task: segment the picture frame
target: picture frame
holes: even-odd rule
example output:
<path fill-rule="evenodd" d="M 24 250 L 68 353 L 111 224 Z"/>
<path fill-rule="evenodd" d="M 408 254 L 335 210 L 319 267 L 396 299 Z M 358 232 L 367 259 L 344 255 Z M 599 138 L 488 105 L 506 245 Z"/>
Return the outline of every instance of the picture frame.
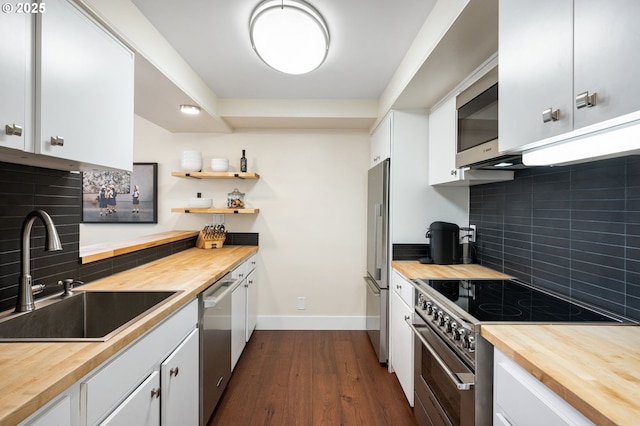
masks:
<path fill-rule="evenodd" d="M 82 223 L 103 223 L 107 224 L 120 223 L 157 223 L 158 219 L 157 196 L 157 175 L 158 163 L 133 163 L 133 171 L 83 171 L 81 180 L 82 204 Z"/>

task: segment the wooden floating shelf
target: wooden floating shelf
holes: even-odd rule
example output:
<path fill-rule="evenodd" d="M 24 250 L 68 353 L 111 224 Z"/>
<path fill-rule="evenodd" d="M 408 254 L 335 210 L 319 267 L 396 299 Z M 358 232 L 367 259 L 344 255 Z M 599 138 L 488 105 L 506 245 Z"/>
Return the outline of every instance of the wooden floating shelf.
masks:
<path fill-rule="evenodd" d="M 218 208 L 172 208 L 171 211 L 175 213 L 200 213 L 223 214 L 257 214 L 259 211 L 259 209 L 246 208 L 242 209 Z"/>
<path fill-rule="evenodd" d="M 186 177 L 200 179 L 259 179 L 259 174 L 252 172 L 172 172 L 172 176 L 181 177 Z"/>

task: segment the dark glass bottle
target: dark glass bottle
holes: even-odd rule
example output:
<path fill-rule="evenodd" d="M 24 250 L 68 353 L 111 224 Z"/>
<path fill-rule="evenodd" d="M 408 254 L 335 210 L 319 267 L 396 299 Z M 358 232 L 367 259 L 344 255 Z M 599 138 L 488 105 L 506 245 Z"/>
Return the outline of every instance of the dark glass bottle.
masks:
<path fill-rule="evenodd" d="M 240 160 L 240 171 L 243 172 L 247 172 L 247 160 L 245 155 L 245 151 L 243 148 L 242 152 L 242 156 Z"/>

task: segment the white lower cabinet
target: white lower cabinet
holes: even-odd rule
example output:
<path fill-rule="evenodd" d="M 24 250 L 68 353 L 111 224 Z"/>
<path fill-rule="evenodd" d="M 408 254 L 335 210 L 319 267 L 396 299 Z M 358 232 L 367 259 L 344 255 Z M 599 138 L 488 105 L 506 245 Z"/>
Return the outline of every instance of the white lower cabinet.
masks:
<path fill-rule="evenodd" d="M 137 426 L 154 426 L 160 424 L 160 375 L 158 371 L 154 371 L 144 382 L 129 395 L 125 401 L 116 408 L 101 424 L 103 426 L 127 426 L 131 425 L 134 418 Z"/>
<path fill-rule="evenodd" d="M 197 300 L 193 300 L 154 329 L 110 359 L 80 382 L 80 424 L 85 425 L 99 424 L 104 421 L 108 424 L 160 424 L 150 422 L 156 416 L 148 410 L 153 410 L 162 424 L 197 425 L 199 405 L 199 383 L 198 379 L 199 369 L 198 332 L 197 326 L 198 314 Z M 179 418 L 178 423 L 165 420 Z M 158 376 L 158 383 L 153 380 L 154 374 Z"/>
<path fill-rule="evenodd" d="M 396 271 L 392 270 L 390 294 L 390 312 L 389 319 L 390 341 L 390 370 L 395 373 L 410 405 L 414 406 L 414 345 L 413 332 L 406 321 L 412 317 L 413 309 L 413 295 L 414 290 L 413 286 Z"/>
<path fill-rule="evenodd" d="M 257 325 L 257 298 L 258 294 L 257 283 L 257 273 L 253 271 L 247 276 L 246 305 L 246 342 L 248 342 Z"/>
<path fill-rule="evenodd" d="M 160 369 L 161 387 L 160 399 L 162 424 L 169 425 L 197 425 L 199 418 L 199 330 L 195 329 L 190 334 L 172 353 L 161 365 Z"/>
<path fill-rule="evenodd" d="M 231 333 L 232 347 L 231 358 L 232 370 L 234 369 L 239 359 L 257 324 L 257 274 L 255 270 L 257 263 L 257 255 L 254 255 L 232 271 L 232 276 L 242 280 L 232 293 L 232 313 L 231 318 L 232 326 Z"/>
<path fill-rule="evenodd" d="M 563 399 L 498 349 L 494 349 L 494 425 L 529 426 L 593 425 L 593 423 Z"/>
<path fill-rule="evenodd" d="M 232 302 L 231 327 L 231 341 L 232 345 L 231 350 L 231 368 L 234 369 L 246 344 L 246 311 L 247 289 L 245 286 L 247 280 L 244 280 L 233 290 L 231 298 Z"/>
<path fill-rule="evenodd" d="M 54 425 L 58 426 L 70 425 L 77 422 L 77 417 L 72 420 L 71 399 L 69 395 L 61 395 L 54 402 L 44 407 L 31 417 L 20 423 L 20 425 L 41 426 L 50 426 Z"/>

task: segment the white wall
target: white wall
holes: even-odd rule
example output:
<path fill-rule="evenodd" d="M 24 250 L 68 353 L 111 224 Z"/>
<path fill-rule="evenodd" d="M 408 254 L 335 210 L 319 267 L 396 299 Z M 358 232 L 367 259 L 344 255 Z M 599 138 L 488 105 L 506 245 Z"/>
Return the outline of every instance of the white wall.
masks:
<path fill-rule="evenodd" d="M 137 116 L 135 117 L 135 162 L 158 162 L 158 224 L 81 224 L 81 246 L 110 241 L 117 241 L 168 230 L 201 229 L 204 224 L 213 222 L 213 215 L 171 213 L 171 208 L 185 206 L 186 199 L 200 192 L 206 197 L 211 197 L 215 207 L 224 207 L 227 193 L 236 187 L 246 194 L 247 206 L 261 209 L 258 215 L 225 215 L 227 229 L 232 232 L 259 232 L 260 246 L 258 328 L 325 328 L 364 329 L 365 285 L 362 277 L 365 270 L 366 218 L 366 190 L 369 144 L 369 133 L 353 131 L 297 131 L 291 130 L 238 132 L 230 134 L 173 134 Z M 180 170 L 180 152 L 193 148 L 202 152 L 206 171 L 212 157 L 226 157 L 237 170 L 242 148 L 247 150 L 248 170 L 260 173 L 260 180 L 200 180 L 172 177 L 171 172 Z M 306 310 L 296 310 L 297 297 L 306 297 Z"/>

